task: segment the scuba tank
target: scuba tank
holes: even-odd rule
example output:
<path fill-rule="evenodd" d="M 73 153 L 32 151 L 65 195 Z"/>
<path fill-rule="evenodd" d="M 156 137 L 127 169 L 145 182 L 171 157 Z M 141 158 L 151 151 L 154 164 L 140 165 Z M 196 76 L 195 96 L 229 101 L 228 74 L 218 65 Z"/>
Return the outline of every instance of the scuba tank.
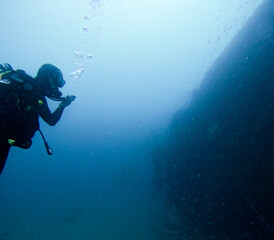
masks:
<path fill-rule="evenodd" d="M 16 97 L 18 98 L 17 94 L 15 93 L 23 91 L 27 93 L 32 91 L 35 88 L 43 89 L 43 88 L 42 84 L 37 82 L 23 70 L 14 70 L 11 66 L 10 64 L 6 63 L 4 65 L 0 64 L 0 85 L 5 83 L 5 86 L 9 85 L 9 91 L 13 91 Z M 25 145 L 24 143 L 18 143 L 18 146 L 16 140 L 10 139 L 8 139 L 8 141 L 9 145 L 13 146 L 17 146 L 21 148 L 28 149 L 31 145 L 31 139 L 29 144 Z M 51 155 L 53 154 L 53 151 L 49 146 L 42 132 L 39 127 L 37 130 L 39 131 L 44 142 L 45 147 L 48 154 Z M 60 98 L 55 98 L 51 100 L 59 101 L 63 101 L 62 100 L 61 96 Z M 22 116 L 23 121 L 26 121 L 23 115 Z"/>

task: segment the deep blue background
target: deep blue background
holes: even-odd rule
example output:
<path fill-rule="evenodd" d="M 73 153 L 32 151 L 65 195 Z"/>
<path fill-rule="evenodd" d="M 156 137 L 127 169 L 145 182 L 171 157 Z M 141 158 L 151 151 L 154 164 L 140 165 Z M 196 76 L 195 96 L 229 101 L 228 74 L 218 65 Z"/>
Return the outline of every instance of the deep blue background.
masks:
<path fill-rule="evenodd" d="M 48 62 L 57 65 L 63 72 L 68 84 L 64 88 L 64 94 L 73 94 L 77 96 L 76 101 L 66 109 L 60 122 L 54 127 L 48 126 L 41 121 L 41 127 L 55 154 L 51 157 L 47 155 L 40 136 L 36 134 L 33 140 L 33 145 L 30 150 L 12 149 L 3 173 L 0 178 L 0 239 L 94 239 L 98 240 L 119 239 L 160 239 L 154 226 L 161 225 L 162 212 L 160 208 L 155 210 L 156 206 L 151 184 L 151 151 L 162 139 L 174 112 L 188 102 L 191 91 L 198 86 L 204 74 L 220 53 L 261 1 L 177 1 L 131 1 L 127 0 L 91 1 L 65 1 L 3 0 L 1 6 L 0 63 L 9 62 L 15 69 L 23 69 L 34 77 L 40 65 Z M 70 73 L 80 69 L 83 64 L 84 72 L 79 80 L 71 79 Z M 92 55 L 93 59 L 85 59 L 74 56 L 74 51 Z M 50 103 L 52 110 L 56 107 L 56 103 Z M 85 25 L 89 31 L 82 30 Z"/>

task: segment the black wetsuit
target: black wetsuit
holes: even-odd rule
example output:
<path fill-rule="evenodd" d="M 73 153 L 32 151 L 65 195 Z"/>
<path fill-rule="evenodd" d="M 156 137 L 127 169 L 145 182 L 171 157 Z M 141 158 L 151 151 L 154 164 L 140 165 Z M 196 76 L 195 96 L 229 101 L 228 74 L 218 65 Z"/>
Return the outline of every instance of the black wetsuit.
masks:
<path fill-rule="evenodd" d="M 12 85 L 0 84 L 0 175 L 4 167 L 11 145 L 8 140 L 14 141 L 12 145 L 22 148 L 29 148 L 31 145 L 31 139 L 39 128 L 39 116 L 47 123 L 52 126 L 56 124 L 60 119 L 64 109 L 61 104 L 52 114 L 49 108 L 45 96 L 41 93 L 43 92 L 40 88 L 26 89 L 17 86 L 15 87 Z"/>

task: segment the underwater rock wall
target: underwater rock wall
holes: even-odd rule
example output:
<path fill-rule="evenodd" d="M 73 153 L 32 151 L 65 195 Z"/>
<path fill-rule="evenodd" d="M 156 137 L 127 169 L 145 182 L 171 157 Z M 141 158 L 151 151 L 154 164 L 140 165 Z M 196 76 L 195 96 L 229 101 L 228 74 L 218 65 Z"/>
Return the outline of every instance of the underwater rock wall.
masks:
<path fill-rule="evenodd" d="M 169 225 L 177 226 L 171 239 L 273 239 L 273 201 L 274 197 L 273 144 L 274 128 L 273 124 L 274 38 L 274 0 L 265 0 L 209 70 L 202 81 L 201 87 L 193 92 L 192 99 L 188 106 L 175 115 L 171 124 L 166 144 L 154 152 L 154 183 L 156 188 L 165 193 L 165 201 L 171 208 L 175 207 L 179 218 L 176 223 L 171 221 Z"/>

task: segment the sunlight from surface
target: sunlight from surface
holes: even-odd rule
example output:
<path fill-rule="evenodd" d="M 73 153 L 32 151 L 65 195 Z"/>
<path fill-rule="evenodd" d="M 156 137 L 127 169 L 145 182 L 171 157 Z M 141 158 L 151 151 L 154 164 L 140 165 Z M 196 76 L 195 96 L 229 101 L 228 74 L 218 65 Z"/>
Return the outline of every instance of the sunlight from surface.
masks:
<path fill-rule="evenodd" d="M 256 8 L 262 1 L 236 0 L 209 1 L 205 0 L 172 0 L 168 1 L 158 0 L 141 1 L 121 0 L 57 1 L 49 0 L 35 1 L 29 0 L 24 2 L 18 1 L 3 2 L 3 8 L 13 9 L 12 15 L 5 10 L 2 14 L 3 24 L 0 62 L 9 62 L 16 68 L 22 68 L 34 76 L 38 68 L 45 62 L 50 62 L 59 66 L 62 70 L 69 83 L 63 92 L 72 93 L 78 96 L 74 113 L 81 117 L 81 123 L 93 121 L 95 126 L 103 122 L 113 126 L 122 125 L 135 126 L 139 122 L 141 127 L 167 124 L 174 112 L 188 101 L 192 89 L 198 87 L 206 71 Z M 88 109 L 89 114 L 82 113 Z"/>
<path fill-rule="evenodd" d="M 51 63 L 61 69 L 67 84 L 61 89 L 64 96 L 72 94 L 77 98 L 64 112 L 58 124 L 52 127 L 39 118 L 40 126 L 50 146 L 55 151 L 52 156 L 47 156 L 41 136 L 36 133 L 32 140 L 32 146 L 29 150 L 12 147 L 4 171 L 0 178 L 0 239 L 18 240 L 62 240 L 88 239 L 99 240 L 159 240 L 158 224 L 162 235 L 171 234 L 161 221 L 166 218 L 166 206 L 162 206 L 163 213 L 154 214 L 153 209 L 161 209 L 152 182 L 153 169 L 152 160 L 156 146 L 163 143 L 170 130 L 170 123 L 176 113 L 188 104 L 194 89 L 199 87 L 204 75 L 263 0 L 23 0 L 1 0 L 1 15 L 0 64 L 9 63 L 15 69 L 22 69 L 34 77 L 42 64 Z M 49 108 L 54 111 L 60 102 L 48 100 Z M 209 139 L 215 134 L 218 124 L 213 124 L 209 131 Z M 180 159 L 175 151 L 171 158 L 171 165 L 176 170 L 177 166 L 173 164 L 173 157 Z M 203 179 L 201 172 L 196 174 L 198 182 Z M 165 179 L 163 174 L 158 180 Z M 39 116 L 35 112 L 36 122 Z M 233 139 L 233 134 L 226 134 Z M 193 206 L 197 201 L 195 196 Z"/>

